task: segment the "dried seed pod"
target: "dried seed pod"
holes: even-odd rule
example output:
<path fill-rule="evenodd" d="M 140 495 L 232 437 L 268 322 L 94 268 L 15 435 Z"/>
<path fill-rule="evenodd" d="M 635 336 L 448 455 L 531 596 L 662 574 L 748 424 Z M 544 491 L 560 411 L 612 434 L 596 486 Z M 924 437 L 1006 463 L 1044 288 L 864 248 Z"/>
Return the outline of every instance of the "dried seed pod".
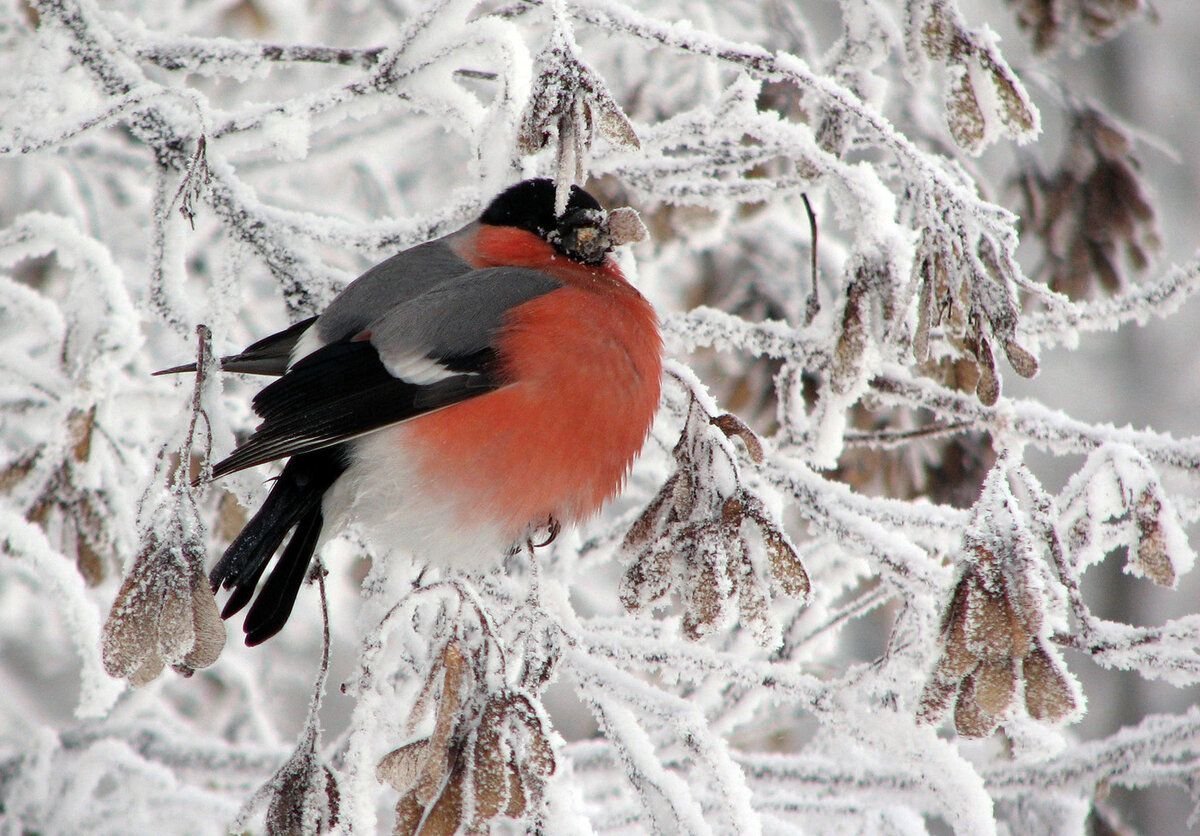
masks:
<path fill-rule="evenodd" d="M 934 297 L 932 272 L 929 265 L 932 257 L 927 255 L 922 262 L 921 275 L 917 307 L 918 317 L 917 327 L 913 339 L 913 352 L 915 361 L 920 364 L 928 361 L 930 354 L 929 336 L 931 325 L 935 315 L 933 304 Z"/>
<path fill-rule="evenodd" d="M 972 583 L 967 601 L 966 642 L 972 653 L 982 660 L 994 661 L 1012 658 L 1011 627 L 1016 618 L 1003 594 L 988 592 L 977 581 Z"/>
<path fill-rule="evenodd" d="M 694 554 L 685 576 L 685 612 L 682 623 L 686 637 L 698 640 L 710 634 L 718 625 L 724 614 L 725 596 L 722 592 L 722 574 L 718 565 L 718 556 L 711 547 L 701 546 Z"/>
<path fill-rule="evenodd" d="M 225 629 L 210 586 L 201 578 L 194 582 L 192 590 L 193 643 L 191 648 L 184 657 L 183 663 L 174 666 L 175 671 L 189 675 L 197 669 L 208 667 L 215 663 L 223 649 L 226 641 Z"/>
<path fill-rule="evenodd" d="M 943 680 L 935 675 L 926 685 L 921 695 L 918 716 L 920 721 L 929 724 L 935 724 L 939 722 L 949 708 L 957 692 L 959 685 L 958 677 L 952 680 Z"/>
<path fill-rule="evenodd" d="M 945 3 L 940 1 L 931 2 L 923 22 L 921 32 L 921 43 L 926 53 L 930 58 L 943 59 L 949 57 L 957 32 L 957 27 L 945 7 Z"/>
<path fill-rule="evenodd" d="M 721 523 L 728 531 L 730 537 L 736 537 L 742 523 L 746 517 L 746 505 L 739 496 L 729 497 L 721 506 Z"/>
<path fill-rule="evenodd" d="M 647 605 L 662 598 L 669 591 L 673 574 L 673 551 L 669 548 L 655 547 L 643 551 L 623 575 L 619 590 L 619 597 L 626 610 L 632 613 L 638 612 Z"/>
<path fill-rule="evenodd" d="M 694 477 L 688 468 L 683 468 L 675 472 L 677 477 L 671 481 L 671 507 L 670 518 L 677 520 L 686 520 L 692 515 L 698 496 L 698 490 Z M 689 460 L 688 466 L 692 465 Z"/>
<path fill-rule="evenodd" d="M 711 418 L 712 425 L 716 426 L 729 438 L 737 437 L 743 442 L 752 461 L 758 464 L 763 463 L 764 453 L 761 441 L 756 434 L 738 417 L 730 413 L 725 413 Z"/>
<path fill-rule="evenodd" d="M 1012 339 L 1005 339 L 1002 344 L 1009 363 L 1020 376 L 1028 379 L 1033 378 L 1038 373 L 1039 365 L 1036 357 Z"/>
<path fill-rule="evenodd" d="M 936 670 L 936 676 L 939 680 L 956 683 L 978 667 L 981 658 L 970 647 L 967 641 L 966 612 L 963 608 L 950 623 L 945 639 L 943 651 Z"/>
<path fill-rule="evenodd" d="M 508 705 L 508 700 L 492 699 L 487 704 L 481 716 L 472 751 L 472 782 L 474 819 L 476 828 L 507 810 L 519 783 L 519 777 L 511 765 L 509 755 L 502 741 L 501 727 Z"/>
<path fill-rule="evenodd" d="M 630 207 L 621 207 L 609 211 L 607 218 L 607 227 L 612 245 L 617 246 L 644 241 L 649 237 L 648 229 L 642 221 L 638 212 Z M 634 142 L 638 141 L 634 135 Z"/>
<path fill-rule="evenodd" d="M 668 594 L 676 582 L 682 579 L 683 631 L 689 638 L 698 639 L 711 633 L 723 622 L 738 595 L 737 605 L 758 637 L 774 641 L 778 631 L 772 623 L 765 576 L 758 577 L 759 565 L 745 556 L 751 545 L 745 522 L 750 519 L 761 532 L 771 571 L 785 591 L 806 599 L 809 593 L 809 578 L 794 549 L 759 497 L 740 484 L 739 459 L 731 455 L 721 436 L 741 438 L 752 460 L 762 459 L 761 441 L 745 424 L 733 414 L 710 415 L 693 396 L 683 431 L 673 451 L 678 468 L 627 533 L 621 548 L 633 556 L 623 576 L 619 592 L 624 607 L 633 613 Z"/>
<path fill-rule="evenodd" d="M 985 737 L 993 733 L 999 725 L 999 718 L 987 712 L 980 704 L 976 696 L 977 681 L 974 675 L 968 675 L 963 681 L 958 692 L 954 715 L 955 727 L 958 734 L 964 737 L 975 738 Z"/>
<path fill-rule="evenodd" d="M 868 331 L 866 306 L 867 294 L 865 283 L 856 276 L 847 287 L 847 294 L 842 317 L 842 325 L 835 349 L 829 385 L 836 394 L 845 394 L 851 391 L 858 382 L 868 342 Z"/>
<path fill-rule="evenodd" d="M 993 406 L 998 400 L 1000 393 L 1000 385 L 990 344 L 986 337 L 980 335 L 976 355 L 980 374 L 976 389 L 977 396 L 982 404 L 986 406 Z"/>
<path fill-rule="evenodd" d="M 126 678 L 137 687 L 154 679 L 169 663 L 186 675 L 215 661 L 224 646 L 225 634 L 212 594 L 205 579 L 194 567 L 203 559 L 196 545 L 183 544 L 184 557 L 182 561 L 173 546 L 150 534 L 117 594 L 102 632 L 102 658 L 106 672 L 115 678 Z"/>
<path fill-rule="evenodd" d="M 959 65 L 955 68 L 955 76 L 947 88 L 945 105 L 948 125 L 951 135 L 957 145 L 970 153 L 977 153 L 985 146 L 986 134 L 986 120 L 972 81 L 971 73 L 965 65 Z"/>
<path fill-rule="evenodd" d="M 69 414 L 66 421 L 68 434 L 71 444 L 71 454 L 74 460 L 81 463 L 87 461 L 90 456 L 92 439 L 95 425 L 96 411 L 96 406 L 94 405 L 86 410 L 73 409 Z"/>
<path fill-rule="evenodd" d="M 268 835 L 312 832 L 312 824 L 308 817 L 328 803 L 331 796 L 326 780 L 332 776 L 319 762 L 314 752 L 309 748 L 302 748 L 277 772 L 271 782 L 272 790 L 265 819 L 265 830 Z M 316 823 L 318 830 L 323 830 L 330 824 L 327 815 L 321 815 Z"/>
<path fill-rule="evenodd" d="M 462 693 L 462 686 L 467 670 L 467 661 L 457 641 L 449 641 L 443 651 L 441 663 L 444 672 L 442 689 L 436 711 L 434 729 L 429 739 L 429 751 L 415 785 L 416 798 L 426 808 L 433 802 L 450 771 L 452 751 L 452 734 L 458 722 Z"/>
<path fill-rule="evenodd" d="M 521 816 L 528 805 L 539 807 L 544 802 L 546 781 L 555 773 L 557 766 L 553 748 L 539 716 L 530 703 L 523 697 L 514 701 L 513 717 L 520 723 L 524 734 L 523 757 L 516 765 L 522 779 L 515 787 L 520 793 L 511 797 L 507 815 L 511 817 Z"/>
<path fill-rule="evenodd" d="M 500 814 L 509 818 L 518 819 L 525 815 L 531 803 L 525 788 L 518 765 L 511 758 L 507 765 L 507 774 L 509 779 L 508 800 L 508 805 Z M 538 788 L 532 803 L 540 805 L 544 796 L 544 792 L 539 783 Z"/>
<path fill-rule="evenodd" d="M 86 585 L 90 587 L 95 587 L 102 583 L 107 575 L 106 567 L 102 557 L 86 536 L 77 536 L 76 541 L 76 566 Z"/>
<path fill-rule="evenodd" d="M 426 805 L 428 811 L 415 836 L 453 836 L 459 832 L 463 824 L 463 788 L 464 776 L 462 770 L 454 770 L 449 776 L 444 788 L 430 806 Z"/>
<path fill-rule="evenodd" d="M 1006 65 L 989 60 L 986 62 L 994 89 L 999 100 L 1001 120 L 1009 130 L 1010 134 L 1017 136 L 1030 136 L 1037 133 L 1039 120 L 1022 86 Z"/>
<path fill-rule="evenodd" d="M 772 527 L 764 528 L 760 526 L 769 561 L 772 576 L 788 596 L 807 602 L 811 591 L 811 583 L 807 572 L 795 549 L 781 531 Z"/>
<path fill-rule="evenodd" d="M 1026 709 L 1032 718 L 1045 722 L 1058 722 L 1078 709 L 1074 691 L 1066 675 L 1044 647 L 1038 643 L 1023 660 L 1022 671 L 1025 682 L 1025 697 Z"/>
<path fill-rule="evenodd" d="M 1031 34 L 1035 51 L 1044 53 L 1052 50 L 1065 41 L 1074 46 L 1087 43 L 1098 44 L 1112 38 L 1138 14 L 1144 14 L 1153 6 L 1141 0 L 1091 0 L 1085 3 L 1067 4 L 1050 0 L 1009 0 L 1010 5 L 1016 6 L 1019 27 Z"/>
<path fill-rule="evenodd" d="M 417 833 L 418 828 L 424 815 L 425 809 L 416 798 L 415 792 L 408 792 L 399 799 L 396 806 L 395 824 L 392 832 L 394 836 L 412 836 Z"/>
<path fill-rule="evenodd" d="M 392 750 L 381 759 L 376 768 L 376 776 L 378 780 L 401 792 L 405 792 L 415 784 L 424 766 L 424 762 L 429 752 L 429 739 L 421 739 Z"/>
<path fill-rule="evenodd" d="M 641 146 L 636 132 L 600 77 L 580 59 L 567 39 L 556 32 L 535 60 L 534 75 L 537 82 L 523 114 L 517 139 L 519 148 L 525 153 L 535 153 L 549 143 L 551 136 L 560 131 L 563 118 L 582 119 L 586 124 L 588 137 L 585 145 L 590 145 L 593 126 L 615 146 L 637 149 Z"/>
<path fill-rule="evenodd" d="M 223 543 L 230 543 L 245 526 L 248 520 L 245 508 L 240 503 L 235 494 L 229 491 L 222 491 L 217 506 L 217 515 L 214 527 L 214 532 L 218 540 Z"/>
<path fill-rule="evenodd" d="M 1134 505 L 1133 514 L 1137 532 L 1137 543 L 1132 555 L 1132 562 L 1134 566 L 1158 585 L 1174 589 L 1177 580 L 1174 565 L 1168 552 L 1166 539 L 1160 517 L 1163 512 L 1163 504 L 1151 488 L 1147 488 L 1140 495 Z"/>
<path fill-rule="evenodd" d="M 974 683 L 973 696 L 982 711 L 992 716 L 1001 717 L 1007 711 L 1015 694 L 1017 682 L 1017 662 L 1011 658 L 998 661 L 983 663 L 973 675 Z"/>
<path fill-rule="evenodd" d="M 0 471 L 0 493 L 7 493 L 23 481 L 32 471 L 42 451 L 38 448 L 19 457 Z"/>
<path fill-rule="evenodd" d="M 556 772 L 556 761 L 550 740 L 543 726 L 541 718 L 529 700 L 523 696 L 518 696 L 513 702 L 512 716 L 520 723 L 526 736 L 525 758 L 522 765 L 531 773 L 547 778 Z"/>
<path fill-rule="evenodd" d="M 1014 658 L 1022 658 L 1027 652 L 1034 637 L 1040 634 L 1043 623 L 1043 601 L 1024 571 L 1020 571 L 1015 578 L 1010 578 L 1005 592 L 1016 622 L 1011 626 Z"/>
<path fill-rule="evenodd" d="M 666 482 L 627 532 L 621 546 L 622 550 L 626 552 L 631 552 L 638 546 L 642 545 L 657 534 L 669 500 L 674 500 L 675 484 L 680 477 L 678 471 L 670 476 Z"/>
<path fill-rule="evenodd" d="M 1161 246 L 1154 209 L 1140 180 L 1139 165 L 1133 154 L 1133 143 L 1129 132 L 1095 108 L 1077 111 L 1057 173 L 1047 178 L 1031 167 L 1024 176 L 1028 228 L 1044 245 L 1046 281 L 1055 290 L 1081 299 L 1103 292 L 1117 292 L 1129 283 L 1120 255 L 1122 251 L 1136 272 L 1146 269 L 1149 254 Z"/>
<path fill-rule="evenodd" d="M 737 579 L 735 585 L 737 592 L 737 601 L 740 622 L 747 627 L 758 642 L 765 647 L 772 647 L 778 644 L 779 640 L 778 632 L 774 630 L 770 616 L 769 597 L 765 586 L 756 574 L 747 554 L 747 546 L 739 540 L 735 543 L 730 543 L 729 550 L 731 555 L 736 555 Z M 730 568 L 734 567 L 734 561 L 731 557 Z"/>

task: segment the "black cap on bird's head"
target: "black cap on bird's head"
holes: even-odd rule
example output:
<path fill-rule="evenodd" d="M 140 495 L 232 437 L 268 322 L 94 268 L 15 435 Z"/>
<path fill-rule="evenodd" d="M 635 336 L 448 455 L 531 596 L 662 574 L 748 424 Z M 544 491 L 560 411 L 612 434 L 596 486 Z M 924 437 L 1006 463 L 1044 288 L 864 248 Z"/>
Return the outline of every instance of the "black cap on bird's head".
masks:
<path fill-rule="evenodd" d="M 608 232 L 607 215 L 597 200 L 579 186 L 572 186 L 566 209 L 560 216 L 555 213 L 556 191 L 555 183 L 546 177 L 522 181 L 507 189 L 495 198 L 480 217 L 480 223 L 497 226 L 510 226 L 532 232 L 553 245 L 561 253 L 574 260 L 592 264 L 601 263 L 613 245 Z"/>

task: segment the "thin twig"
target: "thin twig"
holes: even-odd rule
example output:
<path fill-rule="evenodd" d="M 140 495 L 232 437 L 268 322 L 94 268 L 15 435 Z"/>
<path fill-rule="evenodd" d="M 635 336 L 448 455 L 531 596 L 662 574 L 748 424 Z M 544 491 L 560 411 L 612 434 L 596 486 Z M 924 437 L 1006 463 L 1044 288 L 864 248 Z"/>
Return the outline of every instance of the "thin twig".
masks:
<path fill-rule="evenodd" d="M 903 446 L 911 441 L 959 434 L 974 428 L 976 423 L 968 421 L 956 421 L 958 422 L 938 423 L 908 430 L 851 431 L 845 432 L 844 439 L 847 446 L 865 446 L 880 449 L 890 449 Z"/>
<path fill-rule="evenodd" d="M 190 460 L 194 447 L 198 419 L 202 417 L 205 423 L 206 443 L 200 473 L 195 481 L 197 485 L 205 484 L 212 480 L 212 467 L 211 463 L 212 441 L 211 421 L 202 404 L 203 390 L 213 363 L 211 345 L 212 333 L 206 324 L 198 324 L 196 330 L 198 343 L 196 369 L 193 388 L 192 403 L 192 412 L 185 441 L 180 454 L 180 463 L 176 476 L 179 483 L 187 483 L 190 469 Z"/>
<path fill-rule="evenodd" d="M 811 270 L 811 291 L 806 303 L 805 325 L 811 325 L 821 308 L 819 296 L 818 265 L 818 230 L 817 219 L 807 194 L 802 191 L 801 196 L 809 221 L 811 240 L 810 266 Z"/>

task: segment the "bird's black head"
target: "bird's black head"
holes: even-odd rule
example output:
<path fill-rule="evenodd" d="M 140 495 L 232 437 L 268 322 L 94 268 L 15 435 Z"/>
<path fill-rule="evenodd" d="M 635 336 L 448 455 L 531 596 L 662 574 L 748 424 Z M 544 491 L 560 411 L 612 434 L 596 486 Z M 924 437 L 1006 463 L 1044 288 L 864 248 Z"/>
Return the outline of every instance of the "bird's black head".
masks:
<path fill-rule="evenodd" d="M 606 215 L 599 202 L 586 191 L 577 186 L 572 186 L 566 209 L 561 216 L 555 214 L 556 187 L 552 180 L 545 178 L 524 180 L 507 189 L 495 198 L 480 217 L 481 223 L 497 226 L 510 226 L 532 232 L 550 243 L 561 253 L 575 260 L 587 263 L 599 263 L 612 248 L 607 233 Z"/>

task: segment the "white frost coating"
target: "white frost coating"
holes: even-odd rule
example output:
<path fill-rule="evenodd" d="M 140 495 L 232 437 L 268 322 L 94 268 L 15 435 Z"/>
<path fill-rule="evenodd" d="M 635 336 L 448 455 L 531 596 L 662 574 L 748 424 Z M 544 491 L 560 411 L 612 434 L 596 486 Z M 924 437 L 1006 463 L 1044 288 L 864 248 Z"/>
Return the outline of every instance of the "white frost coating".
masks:
<path fill-rule="evenodd" d="M 443 650 L 453 638 L 469 662 L 448 753 L 462 752 L 489 698 L 545 729 L 546 750 L 523 725 L 505 739 L 519 761 L 554 755 L 555 771 L 530 813 L 547 833 L 670 831 L 917 834 L 946 823 L 962 832 L 1078 832 L 1099 786 L 1182 784 L 1200 771 L 1196 713 L 1166 706 L 1110 735 L 1073 721 L 1117 692 L 1093 673 L 1115 668 L 1152 698 L 1200 683 L 1200 620 L 1187 525 L 1200 518 L 1200 450 L 1192 405 L 1191 299 L 1200 287 L 1187 213 L 1157 216 L 1186 261 L 1111 297 L 1078 303 L 1039 288 L 1042 243 L 1022 195 L 1005 190 L 1022 159 L 1000 148 L 977 166 L 943 140 L 949 56 L 927 53 L 921 16 L 937 6 L 963 27 L 988 142 L 1025 141 L 1041 120 L 1004 122 L 1007 101 L 988 66 L 1008 72 L 993 30 L 1003 5 L 862 0 L 820 4 L 598 0 L 480 5 L 476 0 L 370 3 L 62 0 L 0 28 L 0 194 L 0 648 L 0 804 L 16 829 L 52 833 L 225 832 L 243 807 L 263 819 L 255 794 L 293 751 L 321 648 L 316 589 L 304 587 L 285 631 L 258 649 L 240 646 L 241 615 L 218 662 L 188 680 L 166 671 L 152 687 L 125 694 L 99 670 L 97 632 L 139 544 L 138 506 L 161 507 L 170 464 L 191 418 L 192 376 L 150 377 L 149 371 L 192 361 L 199 321 L 225 355 L 315 312 L 373 262 L 467 224 L 500 188 L 528 175 L 579 175 L 607 208 L 633 206 L 654 235 L 618 261 L 659 312 L 672 361 L 649 446 L 611 509 L 544 547 L 503 558 L 507 540 L 469 508 L 459 520 L 429 500 L 399 458 L 392 478 L 351 476 L 329 497 L 331 517 L 360 489 L 369 510 L 411 530 L 392 555 L 373 554 L 353 526 L 323 544 L 335 680 L 321 718 L 329 742 L 317 756 L 339 789 L 340 833 L 389 831 L 398 794 L 375 775 L 383 755 L 433 732 Z M 955 738 L 953 710 L 936 730 L 913 719 L 947 639 L 943 631 L 968 525 L 987 516 L 1009 546 L 1076 711 L 1052 726 L 1027 716 L 1028 683 L 1019 681 L 1003 727 L 1012 749 Z M 1068 392 L 980 403 L 971 386 L 971 339 L 987 337 L 1006 393 L 1013 391 L 1006 339 L 1030 350 L 1095 345 L 1082 335 L 1142 323 L 1131 398 L 1183 406 L 1163 433 L 1108 393 L 1110 424 L 1081 419 Z M 1133 75 L 1151 119 L 1175 106 L 1200 7 L 1174 3 L 1150 50 L 1132 50 L 1131 72 L 1153 56 L 1162 76 Z M 621 543 L 679 465 L 672 453 L 687 422 L 695 496 L 678 484 L 668 514 L 674 552 L 630 581 Z M 259 423 L 249 404 L 265 378 L 215 374 L 203 389 L 194 452 L 227 451 Z M 196 491 L 209 565 L 266 494 L 274 465 Z M 597 103 L 565 155 L 551 130 L 537 154 L 518 146 L 522 115 L 535 89 Z M 1098 565 L 1108 559 L 1136 576 L 1115 579 L 1155 609 L 1099 614 Z M 556 29 L 588 73 L 534 78 L 533 61 Z M 848 278 L 861 274 L 866 327 L 839 356 Z M 914 360 L 923 285 L 935 277 L 927 340 L 932 366 Z M 714 628 L 700 641 L 684 636 L 685 604 L 712 609 Z M 738 504 L 751 497 L 781 533 L 775 552 Z M 782 542 L 794 548 L 812 586 L 778 573 Z M 764 461 L 734 426 L 709 421 L 730 411 L 757 433 Z M 996 449 L 1008 458 L 983 501 L 978 487 Z M 1062 101 L 1082 100 L 1074 66 L 1062 65 Z M 417 358 L 391 371 L 428 380 L 442 372 Z M 1039 182 L 1055 183 L 1054 148 L 1038 149 Z M 701 556 L 718 569 L 691 590 L 681 586 Z M 462 569 L 412 562 L 407 546 L 442 555 Z M 525 832 L 533 819 L 480 823 L 494 832 Z M 1100 358 L 1108 381 L 1129 361 L 1124 351 Z M 1120 157 L 1149 182 L 1158 161 Z M 1167 349 L 1156 338 L 1176 321 L 1185 335 Z M 814 245 L 820 312 L 809 316 Z M 622 584 L 643 594 L 632 615 Z M 688 389 L 704 411 L 687 416 Z M 310 331 L 295 355 L 318 346 Z"/>
<path fill-rule="evenodd" d="M 39 529 L 6 509 L 0 507 L 0 531 L 4 532 L 5 552 L 25 564 L 29 577 L 46 586 L 48 600 L 57 600 L 59 610 L 73 640 L 81 663 L 81 694 L 74 713 L 80 718 L 104 717 L 124 689 L 123 683 L 109 678 L 101 666 L 99 654 L 101 621 L 99 612 L 91 603 L 82 579 L 71 563 L 53 548 Z"/>
<path fill-rule="evenodd" d="M 264 117 L 261 127 L 263 142 L 272 155 L 280 162 L 293 162 L 305 159 L 309 151 L 309 138 L 312 130 L 306 113 L 295 114 L 273 113 Z"/>

